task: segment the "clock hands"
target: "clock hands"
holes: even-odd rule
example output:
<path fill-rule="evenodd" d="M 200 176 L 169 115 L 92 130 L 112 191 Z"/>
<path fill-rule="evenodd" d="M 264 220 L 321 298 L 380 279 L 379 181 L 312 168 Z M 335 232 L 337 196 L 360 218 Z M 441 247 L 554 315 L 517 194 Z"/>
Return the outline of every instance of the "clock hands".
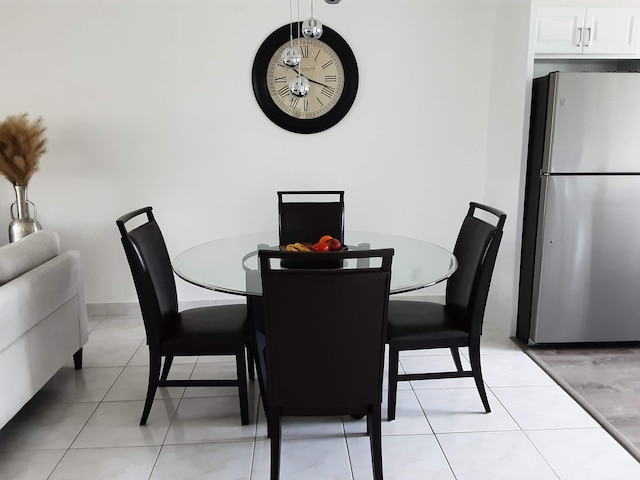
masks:
<path fill-rule="evenodd" d="M 301 73 L 297 70 L 295 68 L 291 69 L 294 70 L 296 73 L 297 74 L 304 78 L 306 78 L 309 82 L 314 83 L 321 86 L 328 88 L 332 88 L 327 85 L 315 80 L 314 80 L 307 76 Z"/>
<path fill-rule="evenodd" d="M 323 87 L 332 89 L 334 88 L 330 86 L 310 78 L 310 77 L 299 72 L 296 68 L 290 67 L 288 67 L 281 63 L 277 63 L 277 65 L 288 70 L 288 69 L 292 70 L 298 75 L 302 77 L 307 79 L 309 82 L 314 83 Z"/>

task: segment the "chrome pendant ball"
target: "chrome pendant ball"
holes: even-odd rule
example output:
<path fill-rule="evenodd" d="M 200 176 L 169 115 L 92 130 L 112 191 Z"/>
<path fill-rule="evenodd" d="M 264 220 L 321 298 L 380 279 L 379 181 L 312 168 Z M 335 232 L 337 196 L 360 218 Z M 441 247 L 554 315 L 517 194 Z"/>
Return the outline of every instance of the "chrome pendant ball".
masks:
<path fill-rule="evenodd" d="M 326 3 L 331 4 L 336 4 L 340 3 L 341 0 L 325 0 Z"/>
<path fill-rule="evenodd" d="M 298 76 L 289 83 L 289 87 L 292 95 L 301 98 L 306 96 L 309 92 L 310 88 L 309 82 L 306 77 Z"/>
<path fill-rule="evenodd" d="M 321 22 L 315 18 L 311 17 L 303 21 L 302 28 L 302 33 L 305 38 L 314 38 L 316 39 L 321 37 L 323 31 L 323 27 Z"/>
<path fill-rule="evenodd" d="M 302 54 L 300 49 L 297 45 L 292 47 L 286 47 L 282 54 L 282 60 L 285 66 L 290 68 L 294 68 L 300 65 L 302 58 Z"/>

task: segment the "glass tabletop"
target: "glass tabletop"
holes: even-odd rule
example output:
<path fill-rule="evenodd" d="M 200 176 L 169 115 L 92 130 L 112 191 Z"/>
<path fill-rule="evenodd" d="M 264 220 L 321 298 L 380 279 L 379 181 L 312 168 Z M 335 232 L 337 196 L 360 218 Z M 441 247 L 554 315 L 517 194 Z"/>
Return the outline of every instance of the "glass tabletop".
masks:
<path fill-rule="evenodd" d="M 248 234 L 214 240 L 193 247 L 179 254 L 173 261 L 173 269 L 178 276 L 187 282 L 209 289 L 232 294 L 257 296 L 261 295 L 261 281 L 258 265 L 257 253 L 258 249 L 278 248 L 278 231 Z M 391 293 L 402 293 L 434 285 L 450 277 L 457 268 L 457 260 L 451 252 L 441 247 L 421 240 L 400 236 L 369 232 L 345 231 L 344 244 L 350 249 L 365 249 L 394 248 L 395 252 L 392 264 Z"/>

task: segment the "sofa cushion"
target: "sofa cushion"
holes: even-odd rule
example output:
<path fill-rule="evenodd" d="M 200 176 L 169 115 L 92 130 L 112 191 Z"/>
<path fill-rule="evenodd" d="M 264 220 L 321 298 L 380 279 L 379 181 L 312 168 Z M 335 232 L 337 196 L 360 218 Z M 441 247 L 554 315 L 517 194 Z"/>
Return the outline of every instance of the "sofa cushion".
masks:
<path fill-rule="evenodd" d="M 60 251 L 59 235 L 52 231 L 37 231 L 17 241 L 4 246 L 0 247 L 0 286 L 12 280 L 58 255 Z"/>

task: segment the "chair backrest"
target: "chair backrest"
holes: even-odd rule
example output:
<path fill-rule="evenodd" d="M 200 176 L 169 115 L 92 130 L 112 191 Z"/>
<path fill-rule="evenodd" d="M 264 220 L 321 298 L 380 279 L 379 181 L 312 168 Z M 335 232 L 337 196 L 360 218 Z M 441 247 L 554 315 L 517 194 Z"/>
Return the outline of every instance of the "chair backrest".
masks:
<path fill-rule="evenodd" d="M 316 414 L 340 414 L 341 407 L 370 405 L 381 401 L 385 342 L 393 249 L 320 253 L 301 253 L 260 250 L 259 254 L 263 288 L 263 302 L 266 332 L 267 396 L 269 405 L 279 406 L 284 412 L 300 409 L 313 409 Z M 282 269 L 277 259 L 285 260 L 300 256 L 305 264 L 324 258 L 340 262 L 347 261 L 344 268 L 332 269 Z"/>
<path fill-rule="evenodd" d="M 121 239 L 131 271 L 138 297 L 147 335 L 147 344 L 159 344 L 162 333 L 167 326 L 176 316 L 178 309 L 176 286 L 170 259 L 163 236 L 152 212 L 152 207 L 146 207 L 131 212 L 120 217 L 115 221 L 121 234 Z M 128 231 L 126 223 L 142 215 L 146 215 L 146 222 Z"/>
<path fill-rule="evenodd" d="M 279 237 L 281 245 L 298 242 L 316 242 L 324 235 L 330 235 L 344 242 L 344 191 L 278 191 L 278 205 Z"/>
<path fill-rule="evenodd" d="M 506 217 L 505 213 L 488 206 L 472 202 L 460 229 L 454 249 L 454 254 L 458 261 L 458 268 L 448 281 L 446 291 L 446 307 L 457 310 L 465 324 L 459 326 L 473 335 L 480 335 L 482 331 L 482 326 L 489 288 Z M 486 212 L 486 216 L 495 220 L 495 225 L 475 216 L 478 210 Z"/>

